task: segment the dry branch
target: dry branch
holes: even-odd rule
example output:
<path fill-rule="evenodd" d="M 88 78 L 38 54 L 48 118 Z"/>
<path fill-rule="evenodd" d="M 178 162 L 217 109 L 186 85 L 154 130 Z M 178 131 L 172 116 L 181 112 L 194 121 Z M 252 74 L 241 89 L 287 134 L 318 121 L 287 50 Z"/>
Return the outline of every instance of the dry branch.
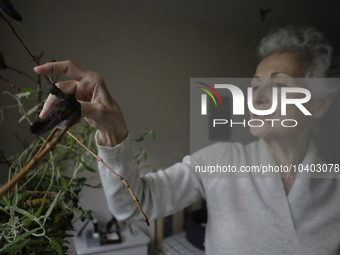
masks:
<path fill-rule="evenodd" d="M 0 16 L 6 23 L 10 29 L 19 41 L 26 51 L 30 56 L 33 61 L 34 61 L 37 66 L 39 66 L 39 63 L 34 56 L 29 50 L 22 40 L 21 39 L 14 28 L 4 15 L 0 12 Z M 43 76 L 47 84 L 49 83 L 47 78 L 44 74 Z"/>
<path fill-rule="evenodd" d="M 13 83 L 9 81 L 5 78 L 1 76 L 0 75 L 0 79 L 9 84 L 10 84 L 14 89 L 19 90 L 21 89 L 16 85 Z"/>
<path fill-rule="evenodd" d="M 34 80 L 32 81 L 36 82 L 38 81 L 31 76 L 19 70 L 12 67 L 7 66 L 7 69 L 9 69 L 22 75 L 30 79 L 30 80 Z"/>
<path fill-rule="evenodd" d="M 147 217 L 143 211 L 142 207 L 140 206 L 139 201 L 135 195 L 133 191 L 126 180 L 109 167 L 106 163 L 93 152 L 89 149 L 76 137 L 71 133 L 68 130 L 67 133 L 70 136 L 78 143 L 90 153 L 101 163 L 117 177 L 122 181 L 129 191 L 133 199 L 141 213 L 144 219 L 144 220 L 148 226 L 150 225 Z"/>
<path fill-rule="evenodd" d="M 25 190 L 19 189 L 19 192 L 22 193 L 26 192 L 30 193 L 39 194 L 45 194 L 56 195 L 59 193 L 52 191 L 39 191 Z"/>

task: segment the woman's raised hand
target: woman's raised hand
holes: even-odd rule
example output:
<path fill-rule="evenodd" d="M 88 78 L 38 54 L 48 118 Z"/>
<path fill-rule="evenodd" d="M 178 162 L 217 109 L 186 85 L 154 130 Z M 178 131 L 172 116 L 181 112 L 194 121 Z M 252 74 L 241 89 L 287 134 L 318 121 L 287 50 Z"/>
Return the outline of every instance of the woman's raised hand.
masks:
<path fill-rule="evenodd" d="M 81 103 L 82 109 L 82 115 L 90 125 L 98 129 L 97 140 L 100 145 L 113 147 L 121 142 L 127 137 L 128 131 L 123 115 L 118 104 L 112 98 L 106 86 L 103 78 L 99 75 L 83 68 L 71 61 L 64 61 L 60 62 L 52 62 L 41 65 L 34 68 L 34 71 L 39 74 L 45 75 L 56 74 L 64 74 L 72 80 L 60 82 L 56 84 L 65 94 L 74 94 L 77 100 Z M 40 114 L 40 118 L 44 119 L 53 104 L 55 104 L 56 100 L 55 96 L 49 95 Z"/>

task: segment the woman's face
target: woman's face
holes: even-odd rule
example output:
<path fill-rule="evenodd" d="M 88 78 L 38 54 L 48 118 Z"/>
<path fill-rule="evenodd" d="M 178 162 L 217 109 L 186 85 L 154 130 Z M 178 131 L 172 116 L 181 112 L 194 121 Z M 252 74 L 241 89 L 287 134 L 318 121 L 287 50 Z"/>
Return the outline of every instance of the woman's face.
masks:
<path fill-rule="evenodd" d="M 253 105 L 255 109 L 262 110 L 270 109 L 272 105 L 272 88 L 277 86 L 278 92 L 278 102 L 277 109 L 272 114 L 265 116 L 260 116 L 250 113 L 251 119 L 259 119 L 263 120 L 264 124 L 262 127 L 250 127 L 251 133 L 255 136 L 266 138 L 286 137 L 290 136 L 308 134 L 315 119 L 311 116 L 305 116 L 295 105 L 289 104 L 286 107 L 286 116 L 281 116 L 281 87 L 296 87 L 300 86 L 292 78 L 303 78 L 305 73 L 302 63 L 303 63 L 295 54 L 287 52 L 271 54 L 261 62 L 258 66 L 254 77 L 252 81 L 253 95 Z M 283 127 L 280 122 L 285 119 L 294 119 L 299 123 L 294 127 Z M 288 93 L 286 98 L 298 98 L 305 97 L 305 95 L 298 93 Z M 311 100 L 303 105 L 313 114 Z M 286 125 L 295 125 L 292 121 L 283 123 Z M 267 119 L 277 119 L 280 121 L 264 121 Z M 254 125 L 259 125 L 261 124 L 254 121 Z"/>

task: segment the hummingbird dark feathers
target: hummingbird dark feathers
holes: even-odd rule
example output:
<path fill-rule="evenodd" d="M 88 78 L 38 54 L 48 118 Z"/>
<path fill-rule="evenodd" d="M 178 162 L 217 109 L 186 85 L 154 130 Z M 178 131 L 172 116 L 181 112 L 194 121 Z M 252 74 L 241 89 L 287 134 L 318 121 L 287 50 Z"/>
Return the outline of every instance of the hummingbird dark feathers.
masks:
<path fill-rule="evenodd" d="M 63 92 L 52 83 L 50 83 L 48 87 L 52 95 L 55 95 L 57 98 L 57 103 L 51 107 L 47 115 L 44 119 L 34 123 L 30 128 L 31 133 L 36 136 L 40 136 L 57 126 L 61 129 L 60 125 L 67 125 L 70 127 L 78 122 L 81 117 L 81 105 L 72 94 L 65 95 Z"/>
<path fill-rule="evenodd" d="M 52 83 L 50 78 L 48 85 L 47 84 L 48 88 L 48 89 L 52 95 L 56 96 L 57 100 L 58 103 L 60 101 L 63 100 L 66 95 L 53 83 Z"/>

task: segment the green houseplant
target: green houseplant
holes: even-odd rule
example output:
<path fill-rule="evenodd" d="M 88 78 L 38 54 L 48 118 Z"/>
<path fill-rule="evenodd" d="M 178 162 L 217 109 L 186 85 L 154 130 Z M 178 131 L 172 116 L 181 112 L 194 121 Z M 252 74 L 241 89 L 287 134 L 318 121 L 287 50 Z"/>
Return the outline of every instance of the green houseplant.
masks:
<path fill-rule="evenodd" d="M 93 136 L 94 129 L 86 122 L 81 125 L 77 125 L 67 132 L 69 136 L 56 141 L 53 146 L 53 150 L 47 148 L 50 143 L 49 138 L 39 137 L 31 143 L 25 145 L 25 149 L 21 154 L 10 157 L 6 156 L 4 152 L 0 150 L 0 161 L 9 165 L 9 181 L 21 174 L 23 169 L 31 164 L 33 169 L 29 168 L 26 175 L 12 185 L 8 192 L 0 197 L 0 218 L 1 222 L 0 229 L 0 253 L 17 254 L 65 254 L 68 248 L 65 243 L 68 231 L 73 229 L 72 221 L 76 212 L 82 220 L 86 219 L 92 212 L 84 211 L 79 204 L 79 195 L 83 186 L 89 186 L 95 188 L 100 187 L 100 184 L 92 186 L 86 183 L 87 179 L 78 175 L 85 170 L 96 173 L 92 166 L 95 161 L 88 160 L 90 154 L 96 157 L 96 148 Z M 36 113 L 40 111 L 43 103 L 41 98 L 44 91 L 41 79 L 35 80 L 38 88 L 23 89 L 0 75 L 0 79 L 9 84 L 15 89 L 19 91 L 19 93 L 5 92 L 16 101 L 18 109 L 22 116 L 19 121 L 26 121 L 31 125 L 37 117 Z M 21 16 L 16 13 L 8 0 L 0 0 L 0 8 L 14 19 L 21 21 Z M 7 66 L 4 57 L 0 53 L 0 69 L 14 69 L 18 74 L 23 75 L 30 79 L 35 79 L 21 71 Z M 107 168 L 112 172 L 127 186 L 134 200 L 141 211 L 147 224 L 147 218 L 138 204 L 138 200 L 125 180 L 108 167 Z M 14 29 L 6 18 L 0 13 L 1 18 L 3 18 L 20 41 L 37 65 L 38 59 L 32 55 L 16 33 Z M 147 136 L 154 136 L 152 130 L 144 133 L 135 139 L 136 142 L 143 141 Z M 146 152 L 142 148 L 135 158 L 138 162 L 146 159 Z M 31 100 L 37 100 L 37 104 L 32 107 L 28 107 Z M 41 156 L 41 150 L 45 151 L 45 157 Z"/>

